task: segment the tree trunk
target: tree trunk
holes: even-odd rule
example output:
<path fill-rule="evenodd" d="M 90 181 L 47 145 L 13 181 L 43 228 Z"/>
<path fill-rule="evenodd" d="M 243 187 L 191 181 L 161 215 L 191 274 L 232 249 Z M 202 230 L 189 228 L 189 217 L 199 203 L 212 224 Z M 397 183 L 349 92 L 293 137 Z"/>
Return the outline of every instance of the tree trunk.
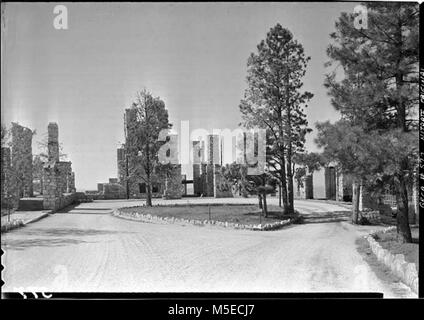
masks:
<path fill-rule="evenodd" d="M 289 91 L 289 75 L 291 71 L 289 69 L 286 75 L 286 90 L 285 103 L 287 110 L 287 128 L 288 132 L 286 132 L 287 138 L 287 172 L 288 202 L 288 213 L 293 215 L 294 211 L 294 204 L 293 183 L 292 160 L 292 138 L 291 115 L 291 105 L 289 101 L 290 92 Z"/>
<path fill-rule="evenodd" d="M 396 193 L 397 207 L 397 213 L 396 217 L 397 221 L 397 232 L 399 237 L 400 235 L 400 240 L 404 243 L 412 243 L 412 239 L 411 230 L 409 224 L 409 219 L 408 196 L 408 192 L 406 182 L 404 177 L 400 176 L 397 183 Z"/>
<path fill-rule="evenodd" d="M 266 218 L 268 215 L 267 205 L 266 194 L 263 194 L 263 205 L 264 217 Z"/>
<path fill-rule="evenodd" d="M 359 209 L 360 189 L 360 185 L 358 182 L 354 182 L 352 185 L 352 213 L 351 220 L 353 224 L 358 224 L 359 218 Z"/>
<path fill-rule="evenodd" d="M 293 176 L 291 164 L 291 147 L 288 148 L 287 159 L 287 175 L 288 195 L 288 206 L 289 214 L 293 214 L 294 210 L 294 193 L 293 180 Z"/>
<path fill-rule="evenodd" d="M 263 209 L 262 198 L 262 197 L 259 193 L 258 196 L 258 203 L 259 209 Z"/>
<path fill-rule="evenodd" d="M 152 197 L 151 180 L 150 173 L 147 173 L 146 176 L 147 183 L 146 184 L 146 206 L 151 207 L 152 205 Z"/>
<path fill-rule="evenodd" d="M 125 178 L 126 186 L 126 198 L 128 199 L 130 198 L 129 183 L 129 167 L 128 152 L 129 151 L 125 150 L 125 158 L 126 164 L 125 162 L 126 170 L 126 180 Z"/>
<path fill-rule="evenodd" d="M 396 185 L 397 214 L 397 232 L 401 237 L 401 241 L 405 243 L 412 243 L 412 238 L 409 223 L 408 192 L 406 180 L 404 176 L 403 177 L 404 172 L 408 170 L 408 159 L 404 158 L 400 164 L 398 179 Z M 398 42 L 398 57 L 396 65 L 396 86 L 398 97 L 398 105 L 397 109 L 398 125 L 404 132 L 408 131 L 406 120 L 406 110 L 405 103 L 402 96 L 402 89 L 404 82 L 402 73 L 400 69 L 402 54 L 402 22 L 399 17 L 398 21 L 396 38 Z"/>
<path fill-rule="evenodd" d="M 279 183 L 279 207 L 282 207 L 282 196 L 281 187 L 281 183 Z"/>
<path fill-rule="evenodd" d="M 283 210 L 284 214 L 289 214 L 288 194 L 287 189 L 287 183 L 285 165 L 285 160 L 283 156 L 282 158 L 284 159 L 280 159 L 280 160 L 282 164 L 280 170 L 280 177 L 282 196 L 283 206 Z"/>

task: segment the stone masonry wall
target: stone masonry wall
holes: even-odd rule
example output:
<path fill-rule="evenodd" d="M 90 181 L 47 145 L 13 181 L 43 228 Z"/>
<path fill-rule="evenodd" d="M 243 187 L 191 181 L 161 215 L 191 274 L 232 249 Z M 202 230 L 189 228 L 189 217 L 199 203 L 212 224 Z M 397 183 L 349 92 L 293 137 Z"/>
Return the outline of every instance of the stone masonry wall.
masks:
<path fill-rule="evenodd" d="M 48 125 L 48 161 L 50 162 L 55 161 L 59 161 L 59 136 L 58 127 L 57 123 L 50 122 Z"/>
<path fill-rule="evenodd" d="M 1 150 L 1 207 L 6 209 L 9 205 L 8 194 L 10 194 L 11 182 L 10 176 L 11 174 L 11 155 L 10 148 L 6 147 L 2 147 Z"/>
<path fill-rule="evenodd" d="M 117 164 L 118 170 L 117 174 L 119 183 L 124 187 L 126 187 L 126 168 L 125 153 L 125 149 L 123 148 L 118 148 L 117 151 Z"/>
<path fill-rule="evenodd" d="M 33 133 L 31 129 L 22 126 L 16 123 L 12 123 L 11 133 L 12 135 L 11 161 L 12 173 L 12 178 L 15 189 L 13 190 L 14 202 L 18 201 L 22 197 L 33 197 L 33 189 L 32 158 L 32 139 Z"/>
<path fill-rule="evenodd" d="M 201 165 L 199 164 L 193 164 L 193 191 L 195 195 L 200 195 L 203 193 L 203 189 L 201 173 Z"/>
<path fill-rule="evenodd" d="M 60 188 L 59 173 L 59 169 L 56 164 L 56 162 L 49 162 L 44 166 L 43 191 L 43 205 L 44 209 L 55 210 L 59 209 L 60 207 L 63 195 Z"/>
<path fill-rule="evenodd" d="M 72 170 L 72 163 L 68 161 L 59 161 L 59 154 L 58 125 L 55 123 L 49 123 L 48 128 L 48 161 L 44 166 L 43 171 L 43 205 L 44 209 L 57 210 L 71 204 L 75 199 L 75 174 Z"/>
<path fill-rule="evenodd" d="M 181 169 L 181 165 L 175 165 L 172 169 L 167 175 L 165 182 L 165 188 L 163 198 L 168 199 L 178 199 L 182 197 L 182 191 L 181 184 L 182 180 Z"/>
<path fill-rule="evenodd" d="M 77 192 L 76 191 L 75 182 L 75 172 L 71 171 L 71 172 L 69 177 L 68 192 L 73 193 Z"/>

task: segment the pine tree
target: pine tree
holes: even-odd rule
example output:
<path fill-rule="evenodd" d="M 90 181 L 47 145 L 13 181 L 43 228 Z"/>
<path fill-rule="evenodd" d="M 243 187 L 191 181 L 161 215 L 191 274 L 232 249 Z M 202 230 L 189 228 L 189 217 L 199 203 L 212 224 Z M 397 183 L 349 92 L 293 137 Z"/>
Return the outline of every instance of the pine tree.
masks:
<path fill-rule="evenodd" d="M 278 24 L 267 33 L 266 39 L 261 41 L 257 48 L 257 53 L 252 53 L 248 60 L 248 74 L 247 78 L 248 88 L 243 99 L 240 104 L 240 110 L 243 116 L 243 123 L 246 128 L 258 127 L 267 129 L 267 164 L 270 168 L 270 173 L 274 174 L 281 184 L 284 212 L 290 214 L 294 212 L 293 170 L 292 163 L 293 157 L 296 152 L 302 149 L 306 133 L 310 131 L 303 108 L 307 106 L 306 103 L 314 96 L 309 92 L 301 91 L 303 84 L 302 79 L 305 74 L 307 63 L 311 58 L 305 56 L 303 46 L 295 39 L 290 31 Z"/>
<path fill-rule="evenodd" d="M 333 42 L 328 48 L 327 52 L 332 61 L 328 65 L 336 63 L 342 67 L 344 72 L 342 80 L 338 80 L 336 71 L 328 75 L 325 82 L 331 96 L 333 106 L 341 112 L 343 119 L 350 121 L 351 125 L 361 127 L 368 135 L 372 135 L 372 130 L 377 131 L 381 135 L 400 135 L 399 130 L 405 134 L 401 140 L 408 140 L 408 132 L 417 130 L 418 119 L 417 115 L 418 103 L 418 44 L 419 8 L 417 3 L 366 3 L 368 23 L 367 29 L 357 29 L 354 25 L 355 14 L 343 13 L 336 23 L 336 31 L 330 35 Z M 398 228 L 404 242 L 412 242 L 408 219 L 408 184 L 411 174 L 411 165 L 415 160 L 405 156 L 396 163 L 396 170 L 392 170 L 394 180 L 396 187 L 398 210 Z"/>

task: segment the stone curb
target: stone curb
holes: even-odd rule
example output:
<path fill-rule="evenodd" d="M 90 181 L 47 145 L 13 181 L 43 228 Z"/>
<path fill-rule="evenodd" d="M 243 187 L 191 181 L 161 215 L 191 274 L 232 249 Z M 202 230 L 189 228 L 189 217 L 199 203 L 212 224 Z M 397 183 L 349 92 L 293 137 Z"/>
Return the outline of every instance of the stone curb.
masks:
<path fill-rule="evenodd" d="M 49 211 L 39 216 L 29 220 L 25 221 L 24 220 L 24 225 L 32 223 L 40 220 L 50 215 L 51 214 L 55 213 L 54 212 L 52 209 L 51 211 Z"/>
<path fill-rule="evenodd" d="M 213 220 L 203 220 L 205 221 L 190 219 L 184 219 L 172 217 L 162 217 L 149 214 L 142 214 L 135 212 L 122 213 L 119 209 L 115 209 L 112 213 L 112 215 L 122 218 L 130 220 L 140 221 L 149 223 L 170 224 L 183 224 L 181 225 L 189 224 L 201 226 L 211 225 L 216 226 L 228 228 L 249 230 L 258 231 L 267 231 L 276 230 L 293 223 L 293 219 L 289 219 L 280 221 L 273 223 L 253 225 L 248 225 L 237 223 L 225 222 Z"/>
<path fill-rule="evenodd" d="M 412 291 L 418 294 L 418 275 L 417 268 L 415 263 L 409 263 L 405 261 L 405 256 L 402 254 L 392 254 L 387 250 L 382 248 L 379 243 L 372 237 L 381 233 L 386 233 L 393 230 L 396 230 L 396 226 L 392 226 L 379 231 L 374 231 L 365 236 L 365 237 L 369 244 L 372 251 L 376 256 L 379 262 L 383 263 L 387 267 L 407 285 L 411 288 Z"/>

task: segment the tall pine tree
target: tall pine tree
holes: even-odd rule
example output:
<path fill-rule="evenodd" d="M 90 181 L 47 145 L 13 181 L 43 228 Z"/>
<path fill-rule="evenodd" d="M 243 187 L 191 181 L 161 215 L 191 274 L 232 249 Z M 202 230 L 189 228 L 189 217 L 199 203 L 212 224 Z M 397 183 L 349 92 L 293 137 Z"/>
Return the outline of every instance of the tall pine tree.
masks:
<path fill-rule="evenodd" d="M 331 96 L 333 106 L 340 111 L 344 120 L 350 121 L 351 125 L 360 127 L 367 133 L 371 135 L 373 131 L 377 131 L 379 135 L 397 136 L 399 131 L 409 137 L 408 132 L 417 130 L 418 119 L 417 115 L 418 107 L 418 41 L 419 9 L 418 4 L 410 3 L 369 3 L 363 4 L 367 9 L 367 29 L 355 28 L 355 14 L 343 13 L 336 23 L 336 32 L 331 34 L 332 43 L 328 48 L 327 53 L 331 60 L 330 65 L 342 66 L 344 72 L 342 79 L 338 79 L 339 75 L 335 71 L 327 75 L 325 82 Z M 397 159 L 396 170 L 391 170 L 396 188 L 398 211 L 398 228 L 404 242 L 412 242 L 408 219 L 408 186 L 416 162 L 412 153 L 407 152 L 409 156 Z M 399 137 L 401 141 L 410 139 L 406 137 Z"/>
<path fill-rule="evenodd" d="M 305 134 L 309 131 L 304 108 L 313 95 L 309 92 L 301 91 L 303 84 L 302 79 L 305 75 L 307 63 L 310 58 L 305 56 L 303 45 L 294 39 L 290 31 L 278 24 L 267 33 L 266 39 L 261 41 L 257 48 L 257 53 L 252 53 L 248 60 L 248 74 L 247 79 L 248 87 L 240 104 L 240 110 L 243 116 L 243 123 L 245 127 L 250 128 L 256 126 L 267 129 L 267 165 L 271 168 L 270 172 L 278 179 L 282 187 L 282 193 L 284 212 L 290 214 L 294 212 L 293 168 L 292 163 L 294 153 L 302 149 L 305 139 Z"/>

